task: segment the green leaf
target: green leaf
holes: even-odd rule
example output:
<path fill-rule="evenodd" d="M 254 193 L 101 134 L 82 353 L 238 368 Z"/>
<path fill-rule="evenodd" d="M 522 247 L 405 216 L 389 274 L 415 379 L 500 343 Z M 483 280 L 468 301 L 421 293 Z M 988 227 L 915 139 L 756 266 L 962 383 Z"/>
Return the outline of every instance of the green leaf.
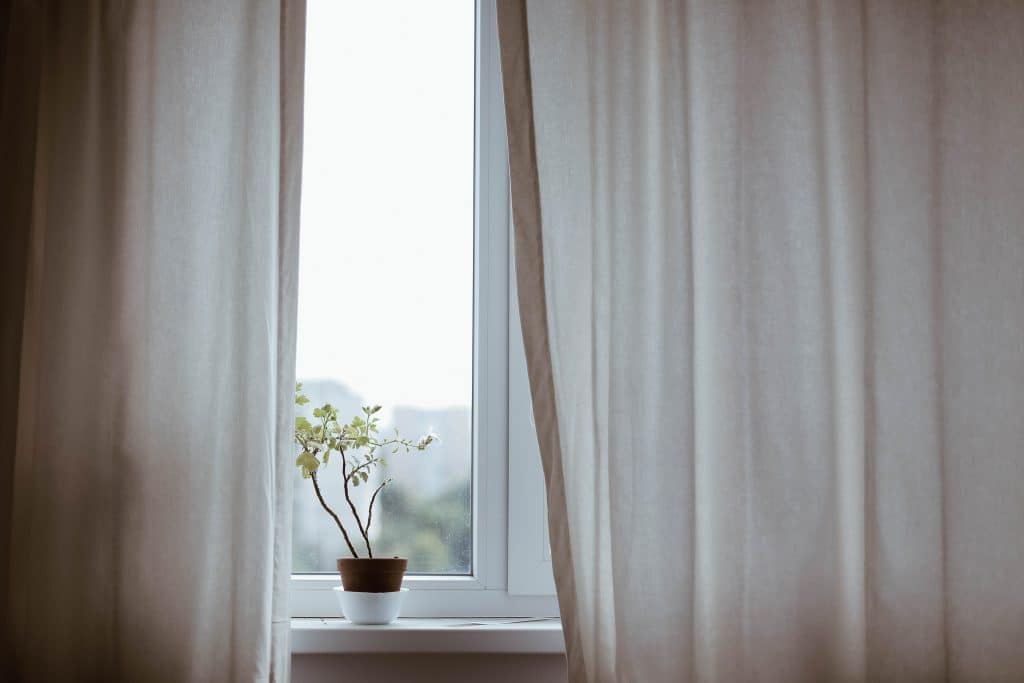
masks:
<path fill-rule="evenodd" d="M 316 472 L 320 466 L 320 462 L 314 454 L 304 451 L 296 458 L 296 465 L 302 468 L 304 478 L 308 478 L 306 474 Z"/>
<path fill-rule="evenodd" d="M 358 487 L 360 483 L 359 477 L 355 476 L 351 476 L 351 482 L 354 487 Z"/>
<path fill-rule="evenodd" d="M 322 458 L 323 465 L 327 465 L 329 460 L 330 452 L 329 450 L 325 450 L 323 453 Z"/>
<path fill-rule="evenodd" d="M 295 427 L 296 431 L 308 431 L 312 429 L 312 425 L 306 417 L 302 416 L 297 416 L 295 419 Z"/>
<path fill-rule="evenodd" d="M 359 472 L 359 475 L 365 484 L 368 480 L 368 475 L 366 471 L 367 470 L 363 470 Z"/>

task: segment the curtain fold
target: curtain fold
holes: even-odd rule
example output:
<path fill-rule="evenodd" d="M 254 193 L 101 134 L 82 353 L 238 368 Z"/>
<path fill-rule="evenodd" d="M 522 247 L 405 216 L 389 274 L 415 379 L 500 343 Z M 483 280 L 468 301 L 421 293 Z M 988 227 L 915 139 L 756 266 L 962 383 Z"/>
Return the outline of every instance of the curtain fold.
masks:
<path fill-rule="evenodd" d="M 1024 667 L 1024 351 L 1024 4 L 1008 2 L 540 2 L 499 2 L 520 305 L 548 495 L 555 569 L 572 679 L 626 681 L 1019 680 Z"/>
<path fill-rule="evenodd" d="M 7 660 L 12 680 L 287 680 L 288 672 L 287 578 L 290 573 L 290 443 L 294 358 L 304 30 L 304 3 L 94 2 L 12 2 L 0 15 L 5 40 L 3 89 L 4 148 L 18 150 L 17 164 L 5 168 L 3 219 L 5 238 L 3 352 L 4 457 L 2 465 L 11 496 L 2 528 Z"/>

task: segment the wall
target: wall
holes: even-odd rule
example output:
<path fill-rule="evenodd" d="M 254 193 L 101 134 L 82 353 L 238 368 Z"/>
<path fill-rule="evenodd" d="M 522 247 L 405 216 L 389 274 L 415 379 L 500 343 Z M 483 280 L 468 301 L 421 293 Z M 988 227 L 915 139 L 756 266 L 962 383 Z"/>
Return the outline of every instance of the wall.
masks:
<path fill-rule="evenodd" d="M 481 683 L 566 683 L 567 677 L 564 655 L 536 654 L 397 654 L 349 654 L 344 655 L 293 655 L 292 660 L 292 679 L 294 683 L 325 683 L 329 681 L 372 681 L 376 683 Z"/>

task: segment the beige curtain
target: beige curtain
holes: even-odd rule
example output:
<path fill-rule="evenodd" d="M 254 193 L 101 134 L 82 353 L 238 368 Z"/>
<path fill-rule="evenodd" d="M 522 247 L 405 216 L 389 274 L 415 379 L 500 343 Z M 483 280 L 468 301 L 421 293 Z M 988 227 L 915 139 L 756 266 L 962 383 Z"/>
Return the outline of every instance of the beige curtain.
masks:
<path fill-rule="evenodd" d="M 520 306 L 548 490 L 555 571 L 573 681 L 1024 681 L 1024 3 L 991 1 L 557 2 L 510 0 L 498 4 L 509 131 Z"/>
<path fill-rule="evenodd" d="M 188 0 L 41 2 L 13 1 L 0 10 L 3 146 L 3 292 L 0 445 L 0 551 L 7 680 L 251 681 L 288 679 L 287 581 L 290 567 L 290 425 L 293 376 L 304 25 L 302 1 L 192 2 Z"/>

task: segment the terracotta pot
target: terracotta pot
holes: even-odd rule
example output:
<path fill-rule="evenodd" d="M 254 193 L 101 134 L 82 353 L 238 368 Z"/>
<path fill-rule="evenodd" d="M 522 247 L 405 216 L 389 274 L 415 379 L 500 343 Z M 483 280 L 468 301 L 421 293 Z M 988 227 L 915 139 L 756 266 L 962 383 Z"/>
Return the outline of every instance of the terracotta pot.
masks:
<path fill-rule="evenodd" d="M 337 558 L 337 565 L 345 591 L 375 593 L 396 592 L 400 590 L 407 564 L 407 558 Z"/>

